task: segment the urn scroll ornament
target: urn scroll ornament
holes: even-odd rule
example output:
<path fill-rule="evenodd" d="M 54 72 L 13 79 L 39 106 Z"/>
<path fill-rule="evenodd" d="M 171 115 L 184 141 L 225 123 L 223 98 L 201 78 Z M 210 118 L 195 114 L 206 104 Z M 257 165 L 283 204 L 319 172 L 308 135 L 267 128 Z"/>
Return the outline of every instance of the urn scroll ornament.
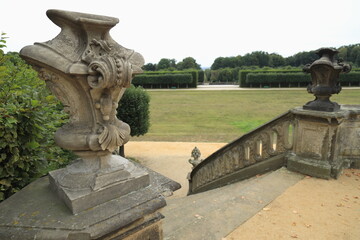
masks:
<path fill-rule="evenodd" d="M 61 32 L 52 40 L 24 47 L 19 54 L 38 71 L 41 78 L 46 81 L 47 86 L 62 103 L 70 118 L 69 122 L 58 130 L 55 135 L 55 143 L 65 149 L 71 150 L 80 157 L 76 162 L 63 169 L 57 170 L 50 173 L 50 181 L 53 187 L 74 213 L 94 206 L 76 202 L 81 199 L 92 198 L 93 205 L 109 200 L 134 189 L 149 185 L 148 174 L 144 171 L 139 169 L 126 159 L 113 155 L 112 152 L 129 140 L 130 132 L 129 125 L 116 118 L 116 111 L 118 103 L 127 87 L 129 87 L 134 75 L 142 72 L 141 68 L 144 63 L 144 59 L 139 53 L 121 46 L 112 39 L 108 31 L 118 23 L 118 18 L 58 10 L 47 10 L 48 18 L 61 28 Z M 134 187 L 117 190 L 124 187 L 124 184 L 135 179 L 139 182 Z"/>

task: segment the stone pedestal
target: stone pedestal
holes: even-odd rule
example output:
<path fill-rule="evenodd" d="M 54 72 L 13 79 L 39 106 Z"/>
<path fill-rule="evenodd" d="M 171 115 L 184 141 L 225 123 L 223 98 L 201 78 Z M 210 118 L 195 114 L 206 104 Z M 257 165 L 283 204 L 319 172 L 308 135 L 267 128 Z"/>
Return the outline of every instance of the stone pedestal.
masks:
<path fill-rule="evenodd" d="M 110 30 L 120 21 L 116 18 L 84 13 L 55 10 L 47 10 L 47 15 L 52 22 L 61 28 L 61 32 L 52 40 L 24 47 L 20 52 L 20 56 L 37 70 L 40 78 L 44 80 L 51 91 L 63 104 L 65 112 L 69 113 L 69 121 L 55 132 L 55 141 L 58 146 L 74 152 L 80 158 L 65 168 L 50 172 L 48 178 L 40 179 L 1 204 L 0 239 L 153 239 L 162 239 L 160 221 L 162 217 L 158 210 L 166 205 L 161 193 L 177 190 L 180 185 L 112 153 L 130 139 L 130 126 L 117 118 L 118 103 L 135 75 L 141 73 L 144 60 L 141 54 L 120 45 L 109 34 Z M 50 187 L 55 194 L 49 192 Z M 49 180 L 50 185 L 45 182 Z"/>
<path fill-rule="evenodd" d="M 335 112 L 326 112 L 306 110 L 299 108 L 292 109 L 292 112 L 295 116 L 295 127 L 294 138 L 296 139 L 293 151 L 288 155 L 287 162 L 288 169 L 312 176 L 328 179 L 332 177 L 337 178 L 343 169 L 352 166 L 358 166 L 360 161 L 360 105 L 341 105 L 340 110 Z"/>
<path fill-rule="evenodd" d="M 167 204 L 161 194 L 167 194 L 179 188 L 179 184 L 157 173 L 139 166 L 140 168 L 149 173 L 150 186 L 131 192 L 125 195 L 103 203 L 74 215 L 63 202 L 51 191 L 49 183 L 48 177 L 41 178 L 26 187 L 11 197 L 0 204 L 0 239 L 17 239 L 26 240 L 30 239 L 45 240 L 65 239 L 72 240 L 105 239 L 127 239 L 138 240 L 149 239 L 153 240 L 162 239 L 162 233 L 161 220 L 163 217 L 158 211 Z"/>

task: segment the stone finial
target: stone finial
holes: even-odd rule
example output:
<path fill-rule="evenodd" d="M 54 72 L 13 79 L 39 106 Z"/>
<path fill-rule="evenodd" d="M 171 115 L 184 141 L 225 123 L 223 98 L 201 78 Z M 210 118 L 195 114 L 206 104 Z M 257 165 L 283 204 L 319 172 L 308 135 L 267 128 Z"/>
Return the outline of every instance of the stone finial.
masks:
<path fill-rule="evenodd" d="M 312 82 L 307 88 L 307 92 L 315 94 L 315 100 L 309 102 L 303 106 L 303 109 L 310 110 L 332 112 L 340 110 L 340 105 L 335 102 L 331 102 L 330 98 L 332 94 L 337 94 L 341 91 L 341 87 L 338 82 L 339 74 L 342 73 L 348 73 L 351 69 L 351 65 L 335 60 L 335 57 L 338 52 L 337 50 L 330 48 L 322 48 L 316 51 L 320 58 L 311 64 L 307 64 L 302 70 L 306 73 L 311 73 Z"/>
<path fill-rule="evenodd" d="M 197 166 L 202 160 L 201 158 L 200 160 L 201 154 L 200 150 L 196 147 L 192 150 L 191 155 L 192 158 L 188 160 L 191 165 L 192 163 L 193 167 L 193 168 Z"/>

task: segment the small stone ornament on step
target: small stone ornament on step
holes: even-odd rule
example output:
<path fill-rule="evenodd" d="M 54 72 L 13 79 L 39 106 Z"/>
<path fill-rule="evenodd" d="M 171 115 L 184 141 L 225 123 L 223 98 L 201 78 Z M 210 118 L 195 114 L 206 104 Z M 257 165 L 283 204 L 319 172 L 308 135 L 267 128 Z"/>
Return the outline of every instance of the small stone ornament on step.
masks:
<path fill-rule="evenodd" d="M 196 147 L 192 150 L 191 155 L 192 158 L 188 160 L 190 164 L 194 165 L 193 166 L 192 168 L 196 167 L 202 160 L 201 158 L 200 160 L 201 154 L 201 153 L 197 147 Z"/>

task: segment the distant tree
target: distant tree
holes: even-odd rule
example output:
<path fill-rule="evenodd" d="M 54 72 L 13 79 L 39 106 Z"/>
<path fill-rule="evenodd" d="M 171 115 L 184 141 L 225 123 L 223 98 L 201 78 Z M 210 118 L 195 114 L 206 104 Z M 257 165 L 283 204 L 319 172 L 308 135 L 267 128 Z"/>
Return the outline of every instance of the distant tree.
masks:
<path fill-rule="evenodd" d="M 353 64 L 357 66 L 360 66 L 360 45 L 353 47 L 350 54 L 350 59 Z"/>
<path fill-rule="evenodd" d="M 339 51 L 338 56 L 340 58 L 347 61 L 348 57 L 348 48 L 346 47 L 341 47 L 337 50 Z"/>
<path fill-rule="evenodd" d="M 211 70 L 216 70 L 224 67 L 223 61 L 224 63 L 224 57 L 219 57 L 217 58 L 216 58 L 211 66 Z"/>
<path fill-rule="evenodd" d="M 176 64 L 177 66 L 176 61 L 175 59 L 170 59 L 170 69 L 171 69 L 175 70 L 176 68 Z"/>
<path fill-rule="evenodd" d="M 146 64 L 141 68 L 145 71 L 156 71 L 156 67 L 157 65 L 152 63 L 148 63 Z"/>
<path fill-rule="evenodd" d="M 191 57 L 186 57 L 188 58 L 185 58 L 180 62 L 176 65 L 176 67 L 178 70 L 193 69 L 201 69 L 200 65 L 196 63 L 196 60 L 195 59 Z"/>
<path fill-rule="evenodd" d="M 259 59 L 253 54 L 247 53 L 247 54 L 243 56 L 244 65 L 247 66 L 259 66 Z"/>
<path fill-rule="evenodd" d="M 269 62 L 269 66 L 273 67 L 277 67 L 284 66 L 285 64 L 285 59 L 280 55 L 275 53 L 271 53 L 269 57 L 270 57 Z"/>
<path fill-rule="evenodd" d="M 171 64 L 171 60 L 166 58 L 162 58 L 158 63 L 156 69 L 157 70 L 164 70 L 170 68 Z"/>
<path fill-rule="evenodd" d="M 304 51 L 305 52 L 300 52 L 292 56 L 291 61 L 292 62 L 288 61 L 288 64 L 292 66 L 301 66 L 306 64 L 311 63 L 317 59 L 319 58 L 317 54 L 313 51 L 308 52 Z"/>

